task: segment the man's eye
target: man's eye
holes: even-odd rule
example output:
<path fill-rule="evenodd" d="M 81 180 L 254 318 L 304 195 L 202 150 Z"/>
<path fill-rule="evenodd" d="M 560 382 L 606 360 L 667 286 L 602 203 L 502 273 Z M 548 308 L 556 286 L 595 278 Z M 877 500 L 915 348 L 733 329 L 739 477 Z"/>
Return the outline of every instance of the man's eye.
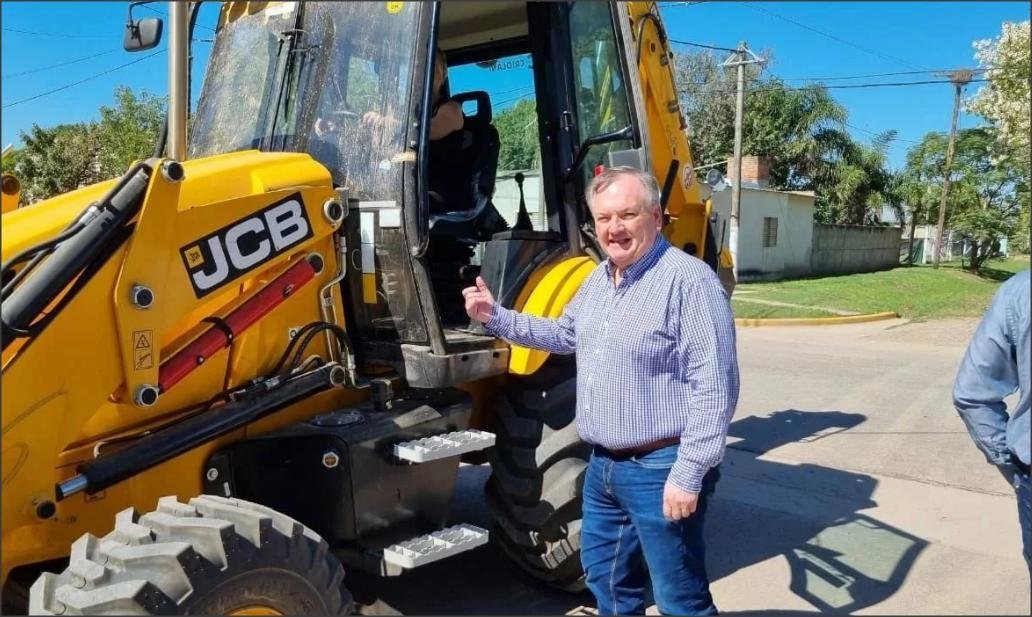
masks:
<path fill-rule="evenodd" d="M 630 220 L 636 217 L 638 215 L 635 213 L 625 213 L 621 216 L 622 220 Z"/>

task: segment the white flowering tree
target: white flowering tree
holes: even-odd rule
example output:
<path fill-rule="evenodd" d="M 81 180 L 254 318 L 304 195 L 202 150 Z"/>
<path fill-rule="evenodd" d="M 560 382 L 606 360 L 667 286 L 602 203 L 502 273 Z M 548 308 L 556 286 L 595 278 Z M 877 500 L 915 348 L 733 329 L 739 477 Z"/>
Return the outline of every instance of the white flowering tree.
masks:
<path fill-rule="evenodd" d="M 993 163 L 999 166 L 1013 168 L 1019 180 L 1016 190 L 1022 204 L 1020 222 L 1017 226 L 1018 232 L 1012 239 L 1019 248 L 1028 251 L 1030 164 L 1030 65 L 1030 21 L 1017 23 L 1004 22 L 999 38 L 974 41 L 975 55 L 988 80 L 967 105 L 968 110 L 983 117 L 994 127 L 998 142 Z"/>

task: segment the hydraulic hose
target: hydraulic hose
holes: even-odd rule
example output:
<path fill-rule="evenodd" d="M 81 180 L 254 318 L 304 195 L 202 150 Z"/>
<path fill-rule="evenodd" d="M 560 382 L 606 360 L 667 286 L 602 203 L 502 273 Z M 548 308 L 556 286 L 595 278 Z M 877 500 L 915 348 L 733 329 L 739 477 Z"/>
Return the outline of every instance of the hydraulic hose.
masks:
<path fill-rule="evenodd" d="M 20 285 L 10 291 L 0 306 L 0 319 L 3 337 L 2 348 L 31 331 L 30 327 L 44 309 L 60 295 L 70 282 L 114 241 L 118 238 L 124 225 L 132 219 L 141 207 L 153 168 L 147 163 L 138 163 L 126 173 L 116 186 L 96 205 L 97 213 L 84 222 L 82 229 L 53 247 L 53 253 L 33 270 Z"/>

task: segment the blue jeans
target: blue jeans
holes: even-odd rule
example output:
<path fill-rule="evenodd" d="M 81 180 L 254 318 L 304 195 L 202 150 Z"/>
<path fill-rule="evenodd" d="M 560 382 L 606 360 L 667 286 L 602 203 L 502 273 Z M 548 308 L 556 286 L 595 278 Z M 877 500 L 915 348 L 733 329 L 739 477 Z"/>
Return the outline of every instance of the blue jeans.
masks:
<path fill-rule="evenodd" d="M 703 520 L 708 498 L 719 475 L 717 469 L 711 470 L 705 478 L 697 509 L 691 517 L 674 522 L 667 521 L 663 514 L 663 490 L 670 470 L 677 456 L 677 444 L 645 454 L 616 459 L 600 447 L 595 449 L 586 472 L 583 489 L 583 511 L 581 556 L 588 588 L 595 596 L 599 615 L 645 614 L 645 587 L 651 577 L 653 596 L 661 614 L 694 615 L 712 615 L 718 613 L 710 594 L 704 559 Z"/>
<path fill-rule="evenodd" d="M 1019 513 L 1019 522 L 1023 544 L 1023 555 L 1032 574 L 1032 481 L 1028 475 L 1018 472 L 1013 475 L 1013 482 L 1016 493 Z"/>

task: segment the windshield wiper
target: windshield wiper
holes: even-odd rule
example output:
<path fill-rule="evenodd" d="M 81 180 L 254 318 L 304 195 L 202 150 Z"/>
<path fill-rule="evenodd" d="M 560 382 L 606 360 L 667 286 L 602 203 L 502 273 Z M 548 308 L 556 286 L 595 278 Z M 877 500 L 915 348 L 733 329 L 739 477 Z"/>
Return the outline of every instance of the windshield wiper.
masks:
<path fill-rule="evenodd" d="M 301 27 L 305 4 L 300 2 L 295 11 L 293 28 L 279 32 L 279 45 L 276 53 L 277 71 L 273 86 L 277 91 L 275 102 L 271 115 L 267 119 L 265 132 L 259 148 L 264 151 L 271 151 L 276 149 L 273 143 L 276 138 L 276 129 L 280 114 L 289 99 L 291 89 L 293 69 L 295 58 L 294 50 L 305 31 Z"/>

